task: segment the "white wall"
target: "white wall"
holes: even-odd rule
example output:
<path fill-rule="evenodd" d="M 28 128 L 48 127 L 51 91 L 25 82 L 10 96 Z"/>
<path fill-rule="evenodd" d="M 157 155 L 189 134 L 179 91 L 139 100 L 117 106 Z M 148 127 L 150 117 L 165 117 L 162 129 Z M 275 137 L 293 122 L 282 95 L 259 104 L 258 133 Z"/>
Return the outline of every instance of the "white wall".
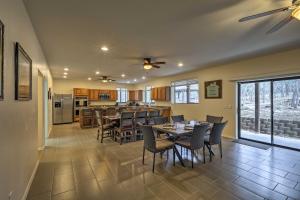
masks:
<path fill-rule="evenodd" d="M 157 105 L 171 105 L 173 114 L 184 114 L 187 119 L 193 119 L 204 120 L 207 114 L 224 116 L 225 120 L 229 121 L 228 125 L 225 130 L 225 136 L 233 138 L 236 136 L 236 118 L 237 114 L 236 103 L 236 83 L 232 80 L 254 79 L 267 77 L 271 77 L 279 75 L 285 75 L 300 74 L 300 61 L 299 57 L 300 53 L 300 48 L 298 49 L 273 54 L 254 58 L 232 63 L 210 67 L 191 72 L 178 75 L 160 78 L 142 84 L 138 84 L 134 87 L 137 89 L 144 89 L 146 85 L 157 87 L 162 86 L 170 86 L 171 81 L 189 79 L 198 79 L 200 84 L 200 104 L 170 104 L 170 102 L 156 102 Z M 223 82 L 223 99 L 204 99 L 204 81 L 217 80 L 222 78 Z M 232 109 L 228 109 L 228 106 L 232 106 Z"/>
<path fill-rule="evenodd" d="M 38 160 L 37 147 L 37 83 L 38 68 L 49 81 L 49 86 L 52 87 L 51 75 L 48 69 L 47 63 L 29 18 L 22 0 L 0 0 L 0 20 L 5 24 L 4 75 L 4 100 L 0 102 L 0 200 L 7 200 L 9 192 L 13 191 L 13 199 L 17 200 L 22 198 L 35 167 Z M 20 43 L 27 52 L 33 61 L 33 96 L 32 100 L 23 102 L 14 100 L 14 45 L 16 41 Z"/>

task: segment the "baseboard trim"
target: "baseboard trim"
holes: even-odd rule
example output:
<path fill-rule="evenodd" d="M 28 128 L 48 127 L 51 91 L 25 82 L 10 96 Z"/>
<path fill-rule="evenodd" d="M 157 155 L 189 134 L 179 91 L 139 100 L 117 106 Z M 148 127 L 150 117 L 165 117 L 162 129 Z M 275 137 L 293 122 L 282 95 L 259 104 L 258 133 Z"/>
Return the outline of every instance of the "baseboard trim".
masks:
<path fill-rule="evenodd" d="M 37 160 L 35 167 L 30 178 L 25 191 L 21 199 L 22 200 L 26 200 L 27 198 L 27 196 L 28 194 L 33 181 L 39 165 L 39 160 Z"/>

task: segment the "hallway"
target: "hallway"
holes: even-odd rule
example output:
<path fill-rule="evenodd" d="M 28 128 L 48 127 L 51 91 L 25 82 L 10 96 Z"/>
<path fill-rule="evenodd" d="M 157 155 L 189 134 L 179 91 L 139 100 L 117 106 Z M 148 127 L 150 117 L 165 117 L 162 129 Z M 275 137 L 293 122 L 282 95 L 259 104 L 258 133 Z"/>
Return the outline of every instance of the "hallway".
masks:
<path fill-rule="evenodd" d="M 300 165 L 299 152 L 276 148 L 271 148 L 267 151 L 234 143 L 228 140 L 224 140 L 224 156 L 221 161 L 218 152 L 211 163 L 202 164 L 200 154 L 195 168 L 191 171 L 190 162 L 186 161 L 188 167 L 184 168 L 177 163 L 173 168 L 171 159 L 167 163 L 165 154 L 162 160 L 158 157 L 154 175 L 151 171 L 152 157 L 149 152 L 144 167 L 141 162 L 142 150 L 142 141 L 120 145 L 107 138 L 102 145 L 96 139 L 96 129 L 79 129 L 77 124 L 53 126 L 52 135 L 48 142 L 49 146 L 45 150 L 41 158 L 39 167 L 28 196 L 27 200 L 42 200 L 75 199 L 79 200 L 102 199 L 218 199 L 287 199 L 287 194 L 295 199 L 300 199 Z"/>

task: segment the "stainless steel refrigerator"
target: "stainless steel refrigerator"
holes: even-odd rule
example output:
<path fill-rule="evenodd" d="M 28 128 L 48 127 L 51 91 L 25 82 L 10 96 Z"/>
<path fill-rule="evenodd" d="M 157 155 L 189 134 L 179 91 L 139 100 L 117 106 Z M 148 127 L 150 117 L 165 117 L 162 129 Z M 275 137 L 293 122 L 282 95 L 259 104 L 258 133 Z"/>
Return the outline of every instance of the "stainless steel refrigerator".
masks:
<path fill-rule="evenodd" d="M 72 123 L 73 121 L 73 99 L 71 94 L 54 94 L 53 99 L 53 124 L 59 124 L 68 123 Z"/>

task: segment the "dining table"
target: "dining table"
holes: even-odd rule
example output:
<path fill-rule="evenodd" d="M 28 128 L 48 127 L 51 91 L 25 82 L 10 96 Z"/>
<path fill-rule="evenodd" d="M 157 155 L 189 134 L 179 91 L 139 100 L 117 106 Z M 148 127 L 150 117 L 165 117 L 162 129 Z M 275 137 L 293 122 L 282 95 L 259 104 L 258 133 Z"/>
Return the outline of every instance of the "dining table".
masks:
<path fill-rule="evenodd" d="M 199 121 L 195 123 L 193 123 L 187 122 L 171 124 L 169 123 L 165 124 L 155 125 L 152 126 L 154 130 L 168 134 L 173 136 L 175 142 L 178 138 L 182 137 L 187 136 L 192 134 L 194 125 L 197 124 L 209 124 L 210 127 L 213 125 L 209 123 L 203 121 L 199 122 Z M 183 159 L 176 146 L 174 144 L 174 151 L 180 162 L 183 167 L 185 167 L 185 165 Z"/>

